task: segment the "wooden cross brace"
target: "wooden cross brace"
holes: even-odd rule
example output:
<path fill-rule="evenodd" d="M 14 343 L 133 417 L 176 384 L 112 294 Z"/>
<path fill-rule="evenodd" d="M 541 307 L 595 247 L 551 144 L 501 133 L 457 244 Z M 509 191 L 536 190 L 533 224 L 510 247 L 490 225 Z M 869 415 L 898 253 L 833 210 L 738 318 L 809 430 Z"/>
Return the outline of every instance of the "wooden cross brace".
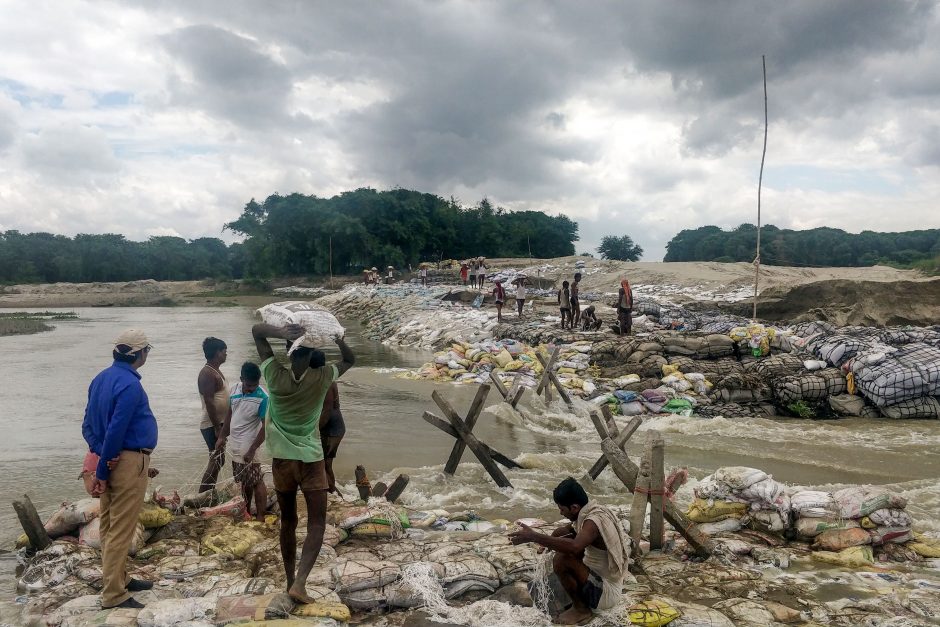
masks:
<path fill-rule="evenodd" d="M 489 377 L 498 391 L 505 401 L 515 409 L 525 390 L 525 386 L 514 384 L 508 391 L 495 371 L 490 371 Z"/>
<path fill-rule="evenodd" d="M 546 361 L 545 357 L 540 353 L 536 352 L 536 357 L 543 366 L 543 374 L 535 394 L 539 394 L 543 389 L 545 393 L 546 402 L 551 402 L 551 397 L 550 389 L 552 385 L 556 388 L 559 394 L 567 405 L 572 405 L 572 400 L 566 389 L 562 385 L 553 370 L 555 362 L 561 349 L 556 346 L 553 350 L 550 358 Z"/>
<path fill-rule="evenodd" d="M 642 419 L 636 416 L 632 418 L 623 431 L 619 431 L 609 406 L 605 404 L 601 408 L 604 420 L 595 412 L 591 412 L 590 416 L 599 435 L 602 440 L 610 438 L 614 441 L 620 450 L 624 451 L 628 441 L 642 423 Z M 584 479 L 586 481 L 588 477 L 595 481 L 608 465 L 607 457 L 603 453 L 590 469 Z"/>
<path fill-rule="evenodd" d="M 465 419 L 461 418 L 446 399 L 437 391 L 432 392 L 432 398 L 444 414 L 446 421 L 430 412 L 424 412 L 423 417 L 426 421 L 452 436 L 457 440 L 445 465 L 444 472 L 453 475 L 466 448 L 471 450 L 499 487 L 513 487 L 498 466 L 496 461 L 508 468 L 522 468 L 519 464 L 483 443 L 471 433 L 476 423 L 490 389 L 487 383 L 479 388 Z"/>

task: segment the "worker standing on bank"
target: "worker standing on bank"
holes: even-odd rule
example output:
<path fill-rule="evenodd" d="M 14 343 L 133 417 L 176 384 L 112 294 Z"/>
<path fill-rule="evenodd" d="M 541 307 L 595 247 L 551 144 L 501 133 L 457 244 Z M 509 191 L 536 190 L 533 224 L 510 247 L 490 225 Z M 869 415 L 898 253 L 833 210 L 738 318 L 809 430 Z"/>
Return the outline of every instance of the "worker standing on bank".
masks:
<path fill-rule="evenodd" d="M 130 578 L 126 569 L 128 553 L 135 536 L 147 486 L 151 454 L 157 445 L 158 428 L 138 371 L 145 365 L 152 346 L 142 330 L 129 329 L 119 335 L 112 349 L 113 364 L 98 374 L 91 383 L 82 428 L 83 436 L 90 449 L 99 459 L 92 488 L 93 495 L 100 496 L 100 527 L 102 571 L 101 608 L 108 609 L 117 607 L 139 609 L 145 606 L 131 597 L 132 593 L 152 589 L 152 582 Z"/>
<path fill-rule="evenodd" d="M 631 333 L 632 323 L 633 293 L 628 280 L 624 278 L 618 291 L 618 302 L 617 306 L 619 325 L 619 330 L 621 335 L 628 335 Z"/>

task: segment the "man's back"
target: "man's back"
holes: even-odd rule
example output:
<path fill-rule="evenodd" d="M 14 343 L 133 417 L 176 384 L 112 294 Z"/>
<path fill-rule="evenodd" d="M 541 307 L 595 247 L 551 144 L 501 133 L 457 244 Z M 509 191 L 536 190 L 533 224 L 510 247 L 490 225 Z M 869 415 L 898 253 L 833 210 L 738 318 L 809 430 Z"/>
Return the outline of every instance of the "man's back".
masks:
<path fill-rule="evenodd" d="M 306 370 L 300 378 L 295 377 L 291 369 L 271 357 L 262 364 L 262 371 L 267 382 L 270 402 L 269 419 L 266 423 L 266 443 L 272 457 L 312 462 L 324 459 L 318 429 L 319 419 L 325 397 L 332 383 L 339 375 L 335 365 Z"/>

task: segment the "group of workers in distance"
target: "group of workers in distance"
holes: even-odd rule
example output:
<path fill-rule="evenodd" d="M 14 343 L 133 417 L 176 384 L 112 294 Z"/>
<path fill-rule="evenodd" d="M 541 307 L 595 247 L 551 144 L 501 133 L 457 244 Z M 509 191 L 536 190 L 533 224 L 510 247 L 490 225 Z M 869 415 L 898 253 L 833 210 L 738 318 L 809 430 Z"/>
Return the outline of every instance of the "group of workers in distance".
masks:
<path fill-rule="evenodd" d="M 580 284 L 583 275 L 578 271 L 574 275 L 572 283 L 565 279 L 557 293 L 557 301 L 561 318 L 561 328 L 573 330 L 580 327 L 582 331 L 599 330 L 602 322 L 596 313 L 595 305 L 590 305 L 581 311 Z M 613 328 L 616 332 L 623 335 L 630 335 L 632 328 L 633 294 L 628 280 L 624 278 L 619 285 L 617 305 L 618 323 Z"/>
<path fill-rule="evenodd" d="M 337 491 L 332 463 L 345 430 L 335 381 L 356 363 L 354 355 L 342 338 L 335 338 L 342 359 L 328 365 L 323 351 L 304 342 L 304 328 L 292 324 L 283 328 L 259 323 L 251 331 L 261 363 L 246 362 L 241 366 L 239 381 L 230 387 L 221 369 L 227 358 L 226 342 L 210 336 L 202 344 L 205 362 L 196 379 L 203 410 L 200 431 L 209 452 L 209 462 L 201 480 L 200 490 L 213 488 L 224 463 L 226 449 L 231 457 L 234 479 L 241 485 L 243 498 L 258 520 L 264 520 L 269 500 L 257 454 L 263 443 L 272 461 L 273 482 L 280 514 L 280 548 L 286 573 L 288 594 L 298 603 L 311 603 L 305 584 L 322 546 L 328 493 Z M 132 329 L 122 332 L 112 346 L 113 364 L 98 374 L 90 384 L 82 432 L 88 448 L 82 475 L 89 493 L 100 498 L 100 521 L 102 568 L 101 607 L 143 608 L 131 594 L 152 588 L 153 582 L 128 577 L 126 566 L 127 553 L 133 541 L 148 482 L 158 472 L 149 465 L 158 440 L 158 426 L 142 384 L 140 370 L 147 362 L 152 346 L 144 331 Z M 297 565 L 297 490 L 302 491 L 307 510 L 307 533 Z M 290 349 L 286 364 L 274 356 L 271 340 L 284 340 Z M 263 377 L 267 390 L 260 386 Z"/>

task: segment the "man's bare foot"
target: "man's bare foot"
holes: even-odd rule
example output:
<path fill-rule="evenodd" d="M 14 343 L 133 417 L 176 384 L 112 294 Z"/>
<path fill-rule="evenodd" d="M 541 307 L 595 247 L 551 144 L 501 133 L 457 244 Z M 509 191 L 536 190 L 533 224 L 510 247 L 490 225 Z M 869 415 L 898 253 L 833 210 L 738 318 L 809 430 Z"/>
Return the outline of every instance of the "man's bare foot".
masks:
<path fill-rule="evenodd" d="M 572 607 L 559 614 L 555 621 L 556 624 L 567 625 L 578 625 L 587 622 L 593 618 L 593 614 L 589 608 L 576 608 Z"/>
<path fill-rule="evenodd" d="M 315 600 L 307 594 L 304 586 L 301 586 L 296 583 L 288 589 L 288 594 L 295 602 L 303 604 L 310 604 L 315 603 Z"/>

